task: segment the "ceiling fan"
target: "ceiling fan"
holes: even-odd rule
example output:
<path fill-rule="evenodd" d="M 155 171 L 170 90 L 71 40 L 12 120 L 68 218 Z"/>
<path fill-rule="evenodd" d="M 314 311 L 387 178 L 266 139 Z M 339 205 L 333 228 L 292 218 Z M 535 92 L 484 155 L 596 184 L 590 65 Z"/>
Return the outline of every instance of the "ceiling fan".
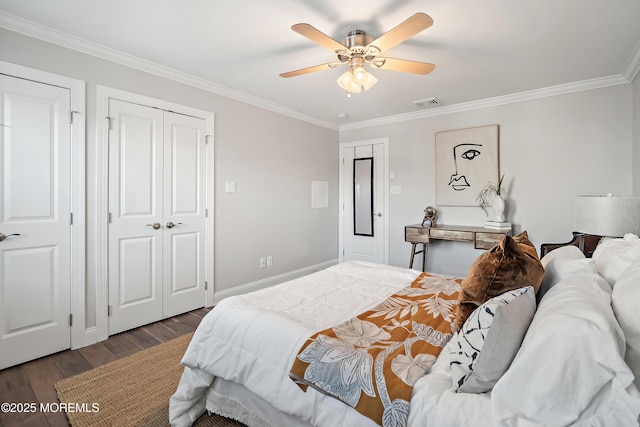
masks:
<path fill-rule="evenodd" d="M 427 75 L 435 68 L 435 64 L 379 56 L 385 51 L 430 27 L 433 23 L 432 18 L 423 13 L 416 13 L 375 40 L 364 31 L 360 30 L 351 31 L 341 43 L 328 36 L 309 24 L 305 23 L 294 24 L 291 28 L 295 31 L 322 46 L 334 51 L 337 55 L 337 60 L 327 63 L 284 73 L 280 74 L 281 77 L 287 78 L 322 70 L 331 69 L 347 64 L 349 69 L 337 79 L 337 84 L 346 91 L 349 97 L 351 93 L 359 93 L 363 87 L 367 91 L 377 82 L 376 78 L 364 69 L 364 65 L 368 64 L 374 68 Z"/>

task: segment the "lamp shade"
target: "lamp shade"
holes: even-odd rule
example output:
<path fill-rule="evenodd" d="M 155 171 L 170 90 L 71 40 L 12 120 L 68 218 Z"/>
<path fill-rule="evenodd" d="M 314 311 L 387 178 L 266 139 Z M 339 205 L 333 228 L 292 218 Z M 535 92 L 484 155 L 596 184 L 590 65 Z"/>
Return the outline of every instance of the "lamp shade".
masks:
<path fill-rule="evenodd" d="M 606 196 L 577 196 L 575 200 L 575 231 L 582 233 L 613 237 L 620 237 L 627 233 L 640 234 L 640 197 L 621 197 L 608 195 Z"/>

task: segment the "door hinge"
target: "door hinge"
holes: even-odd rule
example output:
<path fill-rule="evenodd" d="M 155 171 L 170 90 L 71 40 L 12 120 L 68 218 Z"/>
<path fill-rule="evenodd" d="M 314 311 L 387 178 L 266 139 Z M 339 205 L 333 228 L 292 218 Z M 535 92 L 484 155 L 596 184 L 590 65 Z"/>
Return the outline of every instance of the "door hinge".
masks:
<path fill-rule="evenodd" d="M 110 223 L 112 222 L 112 216 L 111 212 L 108 212 L 107 219 L 109 224 Z"/>
<path fill-rule="evenodd" d="M 78 113 L 78 111 L 70 111 L 70 124 L 73 124 L 74 117 L 75 116 L 73 115 Z"/>
<path fill-rule="evenodd" d="M 204 289 L 207 290 L 208 290 L 208 283 L 206 280 L 204 283 Z"/>
<path fill-rule="evenodd" d="M 112 117 L 108 116 L 104 117 L 107 119 L 107 130 L 110 131 L 111 129 L 111 121 Z"/>
<path fill-rule="evenodd" d="M 71 211 L 70 216 L 70 225 L 73 225 L 73 214 Z"/>
<path fill-rule="evenodd" d="M 208 218 L 208 210 L 209 209 L 205 208 L 205 218 Z"/>
<path fill-rule="evenodd" d="M 213 137 L 211 136 L 213 135 L 208 134 L 206 135 L 205 136 L 205 144 L 208 144 L 209 142 L 209 138 Z"/>
<path fill-rule="evenodd" d="M 110 316 L 111 316 L 111 305 L 108 305 L 107 308 L 107 315 Z"/>
<path fill-rule="evenodd" d="M 71 314 L 69 314 L 69 325 L 70 327 L 73 326 L 73 315 Z"/>

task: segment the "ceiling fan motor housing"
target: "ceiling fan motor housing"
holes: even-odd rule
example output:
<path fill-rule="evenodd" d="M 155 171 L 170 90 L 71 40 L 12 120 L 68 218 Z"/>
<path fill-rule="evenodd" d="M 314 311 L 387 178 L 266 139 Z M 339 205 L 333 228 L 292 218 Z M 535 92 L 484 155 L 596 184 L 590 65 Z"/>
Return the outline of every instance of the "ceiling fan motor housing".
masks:
<path fill-rule="evenodd" d="M 367 35 L 365 31 L 361 30 L 354 30 L 349 32 L 348 36 L 342 40 L 342 44 L 348 48 L 352 49 L 356 47 L 360 47 L 365 48 L 363 47 L 367 45 L 373 41 L 373 37 Z"/>
<path fill-rule="evenodd" d="M 349 32 L 348 36 L 340 42 L 348 49 L 343 52 L 337 52 L 339 60 L 346 63 L 350 58 L 357 56 L 361 56 L 365 54 L 365 47 L 374 40 L 371 36 L 367 35 L 365 31 L 361 30 L 354 30 Z"/>

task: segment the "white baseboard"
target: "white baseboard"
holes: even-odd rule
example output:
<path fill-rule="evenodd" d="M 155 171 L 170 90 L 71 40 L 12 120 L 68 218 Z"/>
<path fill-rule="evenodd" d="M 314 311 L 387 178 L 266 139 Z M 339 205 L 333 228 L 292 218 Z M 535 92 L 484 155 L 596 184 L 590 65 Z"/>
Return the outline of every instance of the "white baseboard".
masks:
<path fill-rule="evenodd" d="M 272 286 L 322 270 L 333 265 L 338 264 L 338 259 L 334 259 L 329 261 L 281 274 L 267 278 L 245 284 L 221 291 L 214 291 L 214 305 L 222 300 L 231 296 L 244 294 Z"/>

